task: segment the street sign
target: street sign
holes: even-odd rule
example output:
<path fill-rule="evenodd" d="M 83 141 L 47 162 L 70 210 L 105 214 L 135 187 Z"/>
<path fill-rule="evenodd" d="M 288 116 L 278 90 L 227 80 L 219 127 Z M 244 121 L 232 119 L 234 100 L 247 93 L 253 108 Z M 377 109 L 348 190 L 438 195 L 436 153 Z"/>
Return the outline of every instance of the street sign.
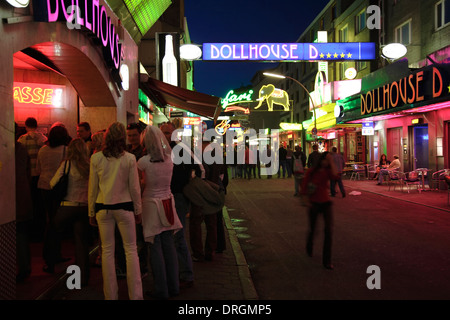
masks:
<path fill-rule="evenodd" d="M 320 61 L 371 60 L 375 59 L 375 43 L 371 42 L 347 42 L 343 43 L 203 43 L 203 60 L 218 61 L 228 60 L 231 61 L 312 61 Z"/>
<path fill-rule="evenodd" d="M 317 136 L 317 129 L 318 128 L 314 127 L 311 132 L 312 134 L 313 135 Z"/>

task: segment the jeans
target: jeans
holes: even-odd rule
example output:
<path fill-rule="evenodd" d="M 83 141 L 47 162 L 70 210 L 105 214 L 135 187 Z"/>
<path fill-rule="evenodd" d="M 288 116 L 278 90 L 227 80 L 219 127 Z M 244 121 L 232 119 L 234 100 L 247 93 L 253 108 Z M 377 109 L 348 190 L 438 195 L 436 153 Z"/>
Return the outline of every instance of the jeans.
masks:
<path fill-rule="evenodd" d="M 381 169 L 378 175 L 378 182 L 379 184 L 383 183 L 383 180 L 385 175 L 389 175 L 389 170 L 387 169 Z"/>
<path fill-rule="evenodd" d="M 294 177 L 295 194 L 296 195 L 300 195 L 300 187 L 303 180 L 304 175 L 300 177 Z"/>
<path fill-rule="evenodd" d="M 163 299 L 168 299 L 170 296 L 179 295 L 179 274 L 177 254 L 172 230 L 169 230 L 155 236 L 153 244 L 150 247 L 150 260 L 152 269 L 154 284 L 154 291 L 153 293 L 155 297 Z M 182 232 L 181 230 L 176 233 Z"/>
<path fill-rule="evenodd" d="M 332 179 L 330 182 L 330 190 L 331 196 L 335 196 L 336 195 L 336 191 L 335 186 L 337 182 L 338 185 L 342 196 L 345 197 L 345 191 L 341 176 L 339 179 L 335 180 Z"/>
<path fill-rule="evenodd" d="M 287 165 L 286 160 L 280 160 L 279 163 L 278 177 L 280 177 L 281 172 L 281 168 L 283 168 L 283 178 L 285 177 L 286 173 L 286 169 Z"/>
<path fill-rule="evenodd" d="M 313 245 L 317 220 L 319 214 L 323 214 L 324 220 L 324 236 L 323 253 L 322 257 L 323 261 L 323 264 L 327 264 L 331 263 L 332 234 L 333 230 L 332 202 L 326 202 L 324 203 L 312 203 L 309 212 L 309 221 L 310 227 L 309 232 L 307 238 L 307 251 L 312 254 L 313 249 Z"/>
<path fill-rule="evenodd" d="M 174 193 L 175 206 L 179 219 L 183 226 L 183 230 L 180 230 L 174 234 L 176 252 L 177 250 L 179 268 L 180 280 L 185 281 L 193 281 L 193 269 L 192 260 L 189 248 L 187 244 L 185 230 L 186 216 L 189 210 L 189 205 L 188 201 L 182 193 Z"/>
<path fill-rule="evenodd" d="M 100 210 L 96 215 L 102 246 L 102 263 L 103 285 L 104 294 L 106 300 L 118 300 L 118 287 L 116 275 L 115 260 L 115 226 L 117 225 L 122 239 L 125 252 L 126 260 L 127 277 L 128 293 L 130 300 L 143 300 L 143 293 L 140 269 L 136 243 L 136 231 L 134 213 L 120 209 L 121 210 Z"/>
<path fill-rule="evenodd" d="M 207 259 L 212 259 L 214 252 L 217 247 L 217 214 L 203 214 L 202 208 L 191 204 L 190 220 L 189 229 L 190 237 L 190 241 L 193 257 L 199 260 L 203 260 L 206 256 Z M 204 250 L 203 249 L 202 226 L 203 221 L 205 222 L 206 230 L 206 237 L 205 241 Z"/>
<path fill-rule="evenodd" d="M 293 162 L 292 158 L 288 158 L 286 161 L 286 166 L 288 177 L 291 177 L 293 172 L 292 173 L 293 169 Z"/>

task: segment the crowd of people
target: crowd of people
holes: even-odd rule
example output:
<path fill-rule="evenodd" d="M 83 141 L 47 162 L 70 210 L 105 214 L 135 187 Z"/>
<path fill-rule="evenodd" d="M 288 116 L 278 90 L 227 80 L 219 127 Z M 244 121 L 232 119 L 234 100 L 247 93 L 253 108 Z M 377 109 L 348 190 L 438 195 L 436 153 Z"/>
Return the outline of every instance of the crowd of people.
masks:
<path fill-rule="evenodd" d="M 17 199 L 17 282 L 22 281 L 31 275 L 30 242 L 43 242 L 42 256 L 45 263 L 43 271 L 53 274 L 56 264 L 70 260 L 62 254 L 61 244 L 68 231 L 73 232 L 75 264 L 81 269 L 81 286 L 88 286 L 91 266 L 89 256 L 91 246 L 98 245 L 98 257 L 96 264 L 102 268 L 104 297 L 108 300 L 118 300 L 117 276 L 126 275 L 129 299 L 141 301 L 146 293 L 156 299 L 166 299 L 179 294 L 180 288 L 191 287 L 194 281 L 193 261 L 212 260 L 216 254 L 225 251 L 225 242 L 222 211 L 228 178 L 226 167 L 218 164 L 192 163 L 173 164 L 170 150 L 178 143 L 170 138 L 175 128 L 174 123 L 143 127 L 139 124 L 130 124 L 126 127 L 118 122 L 112 123 L 107 129 L 92 133 L 88 122 L 78 123 L 76 138 L 71 138 L 64 124 L 59 122 L 52 125 L 47 135 L 39 134 L 37 120 L 29 117 L 25 123 L 26 132 L 21 134 L 16 123 L 16 179 Z M 153 276 L 153 290 L 143 293 L 142 279 L 150 269 Z M 56 189 L 64 178 L 69 177 L 65 194 L 62 199 L 57 197 Z M 202 242 L 202 222 L 206 225 L 206 242 Z M 189 213 L 189 236 L 184 232 Z M 206 147 L 212 142 L 204 141 L 202 145 Z M 185 149 L 189 156 L 193 157 L 192 151 Z M 193 252 L 189 249 L 188 240 Z"/>
<path fill-rule="evenodd" d="M 26 132 L 21 134 L 16 123 L 16 173 L 17 211 L 17 281 L 22 281 L 31 274 L 30 242 L 43 242 L 42 256 L 45 263 L 43 271 L 52 274 L 58 264 L 69 259 L 63 255 L 62 242 L 68 231 L 73 232 L 75 264 L 81 268 L 81 286 L 89 286 L 91 263 L 89 253 L 93 245 L 98 247 L 96 264 L 102 268 L 104 299 L 118 300 L 117 276 L 126 276 L 129 299 L 140 300 L 147 294 L 157 299 L 166 299 L 179 294 L 180 288 L 193 286 L 194 280 L 193 261 L 212 261 L 216 254 L 226 250 L 222 211 L 228 182 L 227 164 L 197 162 L 174 164 L 170 153 L 177 144 L 171 137 L 177 126 L 171 122 L 145 127 L 137 123 L 126 126 L 116 121 L 106 129 L 93 133 L 88 122 L 77 124 L 77 138 L 72 138 L 64 124 L 59 122 L 53 124 L 46 136 L 39 132 L 36 119 L 28 118 L 25 123 Z M 309 229 L 306 248 L 308 255 L 312 256 L 317 217 L 322 213 L 325 221 L 325 237 L 323 253 L 323 265 L 332 270 L 331 252 L 333 221 L 331 197 L 335 196 L 337 183 L 343 198 L 346 194 L 341 177 L 345 163 L 342 155 L 334 147 L 331 152 L 320 153 L 314 144 L 312 153 L 307 157 L 299 145 L 293 149 L 280 147 L 278 177 L 294 177 L 295 196 L 300 197 L 309 209 Z M 261 166 L 258 152 L 256 164 L 247 145 L 244 164 L 230 164 L 232 178 L 261 178 Z M 151 270 L 153 277 L 153 291 L 143 293 L 142 278 Z M 57 198 L 55 189 L 64 176 L 68 177 L 67 191 L 62 199 Z M 181 147 L 182 156 L 195 157 L 190 149 Z M 202 141 L 202 149 L 210 148 L 215 141 Z M 204 222 L 206 231 L 205 241 L 201 234 Z M 189 220 L 189 234 L 184 233 Z M 268 157 L 272 153 L 268 145 Z"/>

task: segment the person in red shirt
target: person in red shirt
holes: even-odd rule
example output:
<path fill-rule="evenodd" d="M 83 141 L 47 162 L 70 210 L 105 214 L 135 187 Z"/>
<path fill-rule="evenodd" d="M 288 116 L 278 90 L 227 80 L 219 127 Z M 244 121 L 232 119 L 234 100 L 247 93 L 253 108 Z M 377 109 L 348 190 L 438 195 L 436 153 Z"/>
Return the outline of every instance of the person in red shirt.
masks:
<path fill-rule="evenodd" d="M 334 267 L 331 262 L 332 233 L 333 229 L 333 218 L 332 203 L 329 194 L 329 181 L 332 179 L 336 180 L 338 177 L 338 173 L 330 152 L 324 152 L 315 166 L 309 169 L 306 173 L 302 185 L 302 189 L 301 193 L 303 197 L 304 203 L 309 209 L 309 230 L 307 238 L 306 250 L 308 255 L 312 258 L 313 250 L 313 246 L 316 224 L 319 214 L 323 214 L 324 222 L 324 229 L 323 264 L 325 268 L 332 270 Z"/>

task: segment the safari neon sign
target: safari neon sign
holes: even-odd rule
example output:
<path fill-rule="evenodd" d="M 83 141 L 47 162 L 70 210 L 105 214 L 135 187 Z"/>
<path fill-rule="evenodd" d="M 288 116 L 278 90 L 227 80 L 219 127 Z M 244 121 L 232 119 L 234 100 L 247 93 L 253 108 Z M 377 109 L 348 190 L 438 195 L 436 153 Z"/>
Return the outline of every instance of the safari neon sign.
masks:
<path fill-rule="evenodd" d="M 45 84 L 28 83 L 18 82 L 14 82 L 13 91 L 14 107 L 48 107 L 59 108 L 63 107 L 64 92 L 65 86 Z"/>
<path fill-rule="evenodd" d="M 355 42 L 351 43 L 203 43 L 203 60 L 210 60 L 214 61 L 227 60 L 235 61 L 240 60 L 267 61 L 307 61 L 314 60 L 318 61 L 323 60 L 371 60 L 375 59 L 375 43 L 367 42 Z"/>
<path fill-rule="evenodd" d="M 245 92 L 236 94 L 234 91 L 235 90 L 231 90 L 227 93 L 226 97 L 222 99 L 222 107 L 223 109 L 227 108 L 227 106 L 238 103 L 243 102 L 251 102 L 252 100 L 253 93 L 254 93 L 252 89 L 249 90 Z"/>

